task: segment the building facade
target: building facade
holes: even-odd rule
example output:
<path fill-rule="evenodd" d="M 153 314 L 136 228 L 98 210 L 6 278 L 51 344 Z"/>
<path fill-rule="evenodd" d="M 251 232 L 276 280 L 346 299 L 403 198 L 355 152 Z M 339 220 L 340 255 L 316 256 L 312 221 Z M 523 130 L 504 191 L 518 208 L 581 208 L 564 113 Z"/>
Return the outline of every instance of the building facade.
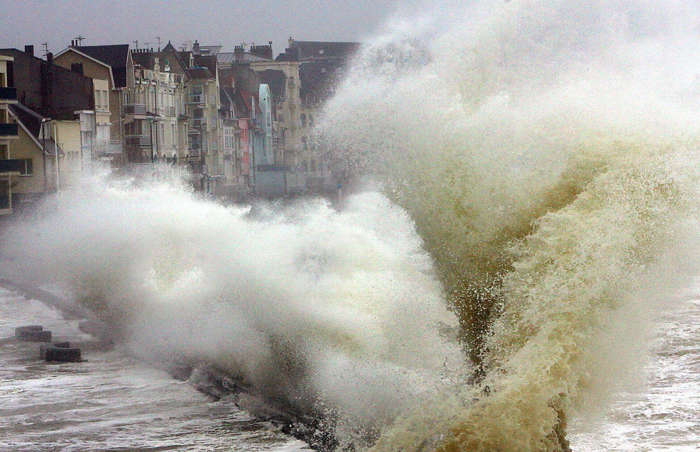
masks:
<path fill-rule="evenodd" d="M 13 80 L 13 57 L 0 55 L 0 215 L 6 215 L 12 213 L 13 209 L 12 198 L 12 188 L 13 178 L 19 177 L 22 163 L 12 158 L 12 145 L 18 138 L 18 125 L 11 117 L 9 106 L 17 103 L 17 95 Z"/>
<path fill-rule="evenodd" d="M 123 100 L 128 78 L 133 76 L 133 62 L 128 44 L 95 46 L 79 46 L 73 41 L 70 46 L 57 54 L 53 59 L 56 64 L 67 69 L 81 70 L 83 75 L 92 79 L 99 87 L 100 93 L 96 98 L 96 103 L 100 105 L 98 122 L 102 127 L 98 129 L 103 142 L 108 139 L 107 145 L 99 148 L 102 152 L 101 157 L 108 159 L 117 167 L 122 166 L 126 162 L 123 146 Z M 109 127 L 109 138 L 105 137 L 107 123 Z M 104 87 L 106 83 L 108 94 L 105 100 Z M 105 108 L 109 109 L 109 120 L 107 121 Z"/>

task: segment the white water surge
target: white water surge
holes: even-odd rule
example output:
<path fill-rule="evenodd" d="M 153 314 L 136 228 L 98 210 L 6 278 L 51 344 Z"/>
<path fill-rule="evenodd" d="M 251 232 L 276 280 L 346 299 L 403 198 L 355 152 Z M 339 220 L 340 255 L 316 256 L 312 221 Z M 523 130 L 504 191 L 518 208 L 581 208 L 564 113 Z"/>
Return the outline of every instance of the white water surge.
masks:
<path fill-rule="evenodd" d="M 564 450 L 566 421 L 583 419 L 602 405 L 640 365 L 654 313 L 677 287 L 685 287 L 697 268 L 700 173 L 699 5 L 692 1 L 650 1 L 517 0 L 473 2 L 427 8 L 415 17 L 394 22 L 361 52 L 327 111 L 320 132 L 338 149 L 337 158 L 356 173 L 371 172 L 383 181 L 384 193 L 354 194 L 340 212 L 321 200 L 282 207 L 230 208 L 200 200 L 175 184 L 134 188 L 96 182 L 51 204 L 36 219 L 5 232 L 2 250 L 29 274 L 69 286 L 75 295 L 114 325 L 144 355 L 209 360 L 300 408 L 327 415 L 342 443 L 378 437 L 377 450 Z M 468 383 L 467 355 L 477 363 L 479 382 Z M 454 340 L 459 323 L 464 342 Z"/>
<path fill-rule="evenodd" d="M 378 450 L 420 450 L 517 451 L 566 449 L 566 423 L 583 407 L 603 400 L 629 372 L 640 367 L 640 350 L 631 344 L 643 344 L 657 300 L 664 300 L 695 271 L 700 178 L 697 161 L 700 150 L 700 4 L 692 1 L 520 1 L 471 1 L 457 6 L 430 2 L 417 14 L 390 23 L 385 34 L 375 37 L 357 57 L 343 86 L 327 107 L 321 134 L 333 141 L 339 163 L 359 173 L 371 171 L 384 181 L 389 196 L 409 213 L 435 262 L 452 308 L 459 318 L 470 358 L 480 367 L 481 383 L 438 397 L 431 405 L 405 415 L 380 438 Z"/>
<path fill-rule="evenodd" d="M 341 213 L 322 200 L 313 200 L 286 207 L 258 206 L 252 214 L 249 208 L 226 207 L 199 199 L 181 187 L 167 184 L 136 188 L 94 182 L 47 204 L 34 221 L 21 223 L 5 233 L 4 256 L 13 258 L 24 274 L 44 283 L 53 281 L 69 288 L 76 298 L 112 324 L 135 351 L 149 358 L 209 361 L 251 383 L 268 396 L 283 399 L 296 408 L 329 416 L 341 441 L 364 437 L 411 405 L 460 379 L 465 362 L 454 333 L 455 318 L 447 312 L 430 260 L 404 211 L 376 192 L 352 196 Z"/>

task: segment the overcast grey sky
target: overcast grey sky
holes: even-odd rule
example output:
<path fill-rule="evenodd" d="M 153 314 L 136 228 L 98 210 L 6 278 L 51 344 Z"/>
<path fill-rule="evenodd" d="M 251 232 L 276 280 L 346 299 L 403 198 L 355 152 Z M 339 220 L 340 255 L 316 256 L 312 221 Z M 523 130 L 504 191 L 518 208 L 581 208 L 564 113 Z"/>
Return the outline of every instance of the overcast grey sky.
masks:
<path fill-rule="evenodd" d="M 34 44 L 38 55 L 42 54 L 41 43 L 48 42 L 49 50 L 56 52 L 66 47 L 74 37 L 81 35 L 87 38 L 82 45 L 129 43 L 137 39 L 142 48 L 147 41 L 150 47 L 156 47 L 156 37 L 160 36 L 164 45 L 170 39 L 176 47 L 186 41 L 198 39 L 201 44 L 222 44 L 228 49 L 241 42 L 262 44 L 272 40 L 275 55 L 284 50 L 288 36 L 301 40 L 360 40 L 372 34 L 403 1 L 394 0 L 137 0 L 0 0 L 1 13 L 0 20 L 0 47 L 13 47 L 23 49 L 24 44 Z"/>

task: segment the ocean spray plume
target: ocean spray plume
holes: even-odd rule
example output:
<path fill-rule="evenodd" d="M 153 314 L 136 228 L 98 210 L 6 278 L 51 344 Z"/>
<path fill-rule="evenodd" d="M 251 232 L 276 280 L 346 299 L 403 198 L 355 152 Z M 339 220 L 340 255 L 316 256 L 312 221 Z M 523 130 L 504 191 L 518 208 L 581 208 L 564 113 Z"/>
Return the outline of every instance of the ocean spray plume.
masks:
<path fill-rule="evenodd" d="M 398 412 L 466 375 L 458 343 L 438 333 L 455 327 L 456 320 L 447 310 L 430 261 L 405 212 L 375 192 L 349 197 L 347 207 L 340 213 L 320 199 L 276 209 L 275 214 L 251 213 L 249 208 L 227 207 L 199 199 L 182 188 L 165 183 L 138 187 L 97 182 L 84 184 L 79 192 L 64 191 L 60 199 L 49 200 L 33 221 L 22 222 L 4 231 L 2 252 L 41 284 L 54 282 L 68 287 L 78 300 L 110 322 L 132 349 L 150 359 L 182 358 L 209 362 L 244 379 L 271 397 L 280 397 L 297 408 L 319 415 L 332 413 L 338 442 L 361 444 L 370 434 L 390 422 Z"/>
<path fill-rule="evenodd" d="M 564 426 L 574 404 L 588 388 L 585 376 L 605 317 L 630 299 L 665 248 L 672 247 L 679 229 L 697 213 L 698 172 L 693 155 L 700 145 L 698 98 L 698 4 L 672 1 L 663 12 L 652 2 L 515 1 L 506 3 L 485 1 L 450 9 L 448 14 L 419 14 L 420 20 L 395 21 L 387 33 L 365 46 L 327 110 L 319 132 L 341 150 L 336 157 L 354 171 L 373 173 L 384 182 L 385 192 L 408 211 L 433 258 L 462 326 L 465 347 L 478 369 L 479 384 L 446 396 L 420 414 L 410 413 L 379 441 L 379 449 L 512 450 L 565 450 Z"/>

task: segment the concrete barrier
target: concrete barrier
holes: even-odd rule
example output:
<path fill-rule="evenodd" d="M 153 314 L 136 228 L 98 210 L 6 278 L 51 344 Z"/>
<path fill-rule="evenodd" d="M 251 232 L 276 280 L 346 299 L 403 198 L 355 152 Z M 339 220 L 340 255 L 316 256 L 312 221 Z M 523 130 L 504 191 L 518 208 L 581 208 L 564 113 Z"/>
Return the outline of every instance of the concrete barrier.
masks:
<path fill-rule="evenodd" d="M 46 359 L 46 350 L 52 347 L 65 348 L 70 348 L 70 343 L 68 342 L 55 342 L 57 343 L 49 344 L 42 344 L 40 347 L 40 359 Z"/>
<path fill-rule="evenodd" d="M 19 327 L 15 329 L 15 336 L 18 340 L 22 341 L 35 342 L 51 342 L 52 333 L 49 331 L 43 330 L 43 327 L 39 325 L 30 325 L 28 326 Z"/>
<path fill-rule="evenodd" d="M 81 356 L 81 350 L 78 348 L 49 346 L 45 350 L 45 360 L 48 362 L 78 362 L 82 361 Z"/>

